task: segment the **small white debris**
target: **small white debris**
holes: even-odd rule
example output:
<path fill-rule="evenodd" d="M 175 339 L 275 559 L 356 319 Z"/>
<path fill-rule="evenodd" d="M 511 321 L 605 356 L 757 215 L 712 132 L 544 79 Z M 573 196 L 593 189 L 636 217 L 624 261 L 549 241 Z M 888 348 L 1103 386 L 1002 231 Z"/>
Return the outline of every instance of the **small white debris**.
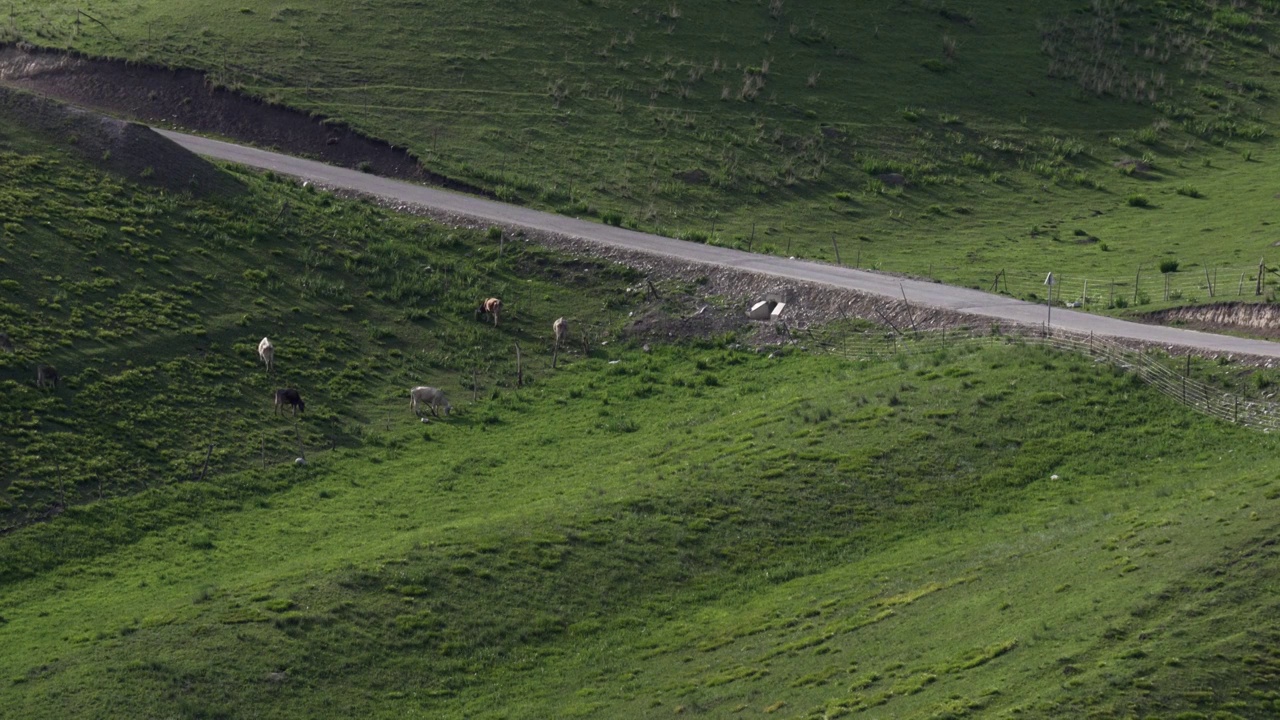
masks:
<path fill-rule="evenodd" d="M 1052 474 L 1050 478 L 1051 480 L 1056 481 L 1060 479 L 1059 475 L 1055 474 Z"/>
<path fill-rule="evenodd" d="M 298 466 L 306 466 L 307 462 L 304 457 L 299 457 L 295 459 L 294 464 Z"/>
<path fill-rule="evenodd" d="M 608 364 L 612 365 L 620 363 L 620 360 L 611 360 L 613 361 L 609 361 Z"/>
<path fill-rule="evenodd" d="M 421 418 L 421 422 L 424 424 L 429 424 L 430 420 L 429 418 Z"/>

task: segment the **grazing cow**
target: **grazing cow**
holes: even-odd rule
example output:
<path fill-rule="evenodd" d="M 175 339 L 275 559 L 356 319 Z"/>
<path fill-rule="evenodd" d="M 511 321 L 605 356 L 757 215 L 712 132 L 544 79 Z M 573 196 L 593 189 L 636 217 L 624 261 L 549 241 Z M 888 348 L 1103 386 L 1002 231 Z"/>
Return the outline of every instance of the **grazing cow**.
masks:
<path fill-rule="evenodd" d="M 51 365 L 42 364 L 37 367 L 36 384 L 37 387 L 43 389 L 47 387 L 57 387 L 60 380 L 59 372 Z"/>
<path fill-rule="evenodd" d="M 554 321 L 553 326 L 555 345 L 557 349 L 562 345 L 567 338 L 568 328 L 568 324 L 564 317 L 560 317 Z"/>
<path fill-rule="evenodd" d="M 484 315 L 491 316 L 496 328 L 499 324 L 499 320 L 502 307 L 502 303 L 500 299 L 496 298 L 489 298 L 482 301 L 477 308 L 476 313 L 477 319 Z"/>
<path fill-rule="evenodd" d="M 443 391 L 437 388 L 426 386 L 419 386 L 410 389 L 411 403 L 411 408 L 416 415 L 420 416 L 419 405 L 424 404 L 430 409 L 433 416 L 439 417 L 438 409 L 443 408 L 445 415 L 449 415 L 451 411 L 451 406 Z"/>
<path fill-rule="evenodd" d="M 305 403 L 300 396 L 298 390 L 292 388 L 276 389 L 274 397 L 275 412 L 279 414 L 283 414 L 283 408 L 286 404 L 291 406 L 294 417 L 300 412 L 305 412 Z"/>
<path fill-rule="evenodd" d="M 16 352 L 12 341 L 7 333 L 0 332 L 0 350 L 10 353 Z"/>
<path fill-rule="evenodd" d="M 271 373 L 274 355 L 274 347 L 268 338 L 264 337 L 260 342 L 258 346 L 258 353 L 260 358 L 264 363 L 268 373 Z"/>

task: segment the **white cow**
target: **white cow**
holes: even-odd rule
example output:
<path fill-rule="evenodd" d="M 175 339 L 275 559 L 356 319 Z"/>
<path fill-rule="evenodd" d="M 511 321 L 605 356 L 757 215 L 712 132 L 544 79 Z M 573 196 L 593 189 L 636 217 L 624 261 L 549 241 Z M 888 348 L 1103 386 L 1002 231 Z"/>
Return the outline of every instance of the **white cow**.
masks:
<path fill-rule="evenodd" d="M 564 317 L 560 317 L 554 321 L 553 326 L 555 345 L 557 349 L 562 345 L 567 338 L 568 328 L 568 324 Z"/>
<path fill-rule="evenodd" d="M 426 386 L 419 386 L 410 389 L 411 407 L 415 414 L 420 416 L 419 405 L 424 404 L 430 409 L 433 416 L 439 417 L 438 409 L 443 408 L 446 417 L 451 411 L 451 406 L 443 391 L 437 388 Z"/>
<path fill-rule="evenodd" d="M 258 346 L 258 354 L 260 358 L 266 366 L 268 373 L 271 373 L 274 355 L 274 347 L 268 338 L 264 337 L 260 342 Z"/>

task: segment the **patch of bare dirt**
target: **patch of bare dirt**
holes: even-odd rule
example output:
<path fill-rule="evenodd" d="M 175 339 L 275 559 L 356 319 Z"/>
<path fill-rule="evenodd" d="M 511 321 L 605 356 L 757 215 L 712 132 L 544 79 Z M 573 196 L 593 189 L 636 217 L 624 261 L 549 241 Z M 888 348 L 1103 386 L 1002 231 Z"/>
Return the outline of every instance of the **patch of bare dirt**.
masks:
<path fill-rule="evenodd" d="M 623 333 L 627 337 L 638 341 L 671 342 L 683 342 L 722 337 L 730 333 L 751 335 L 752 323 L 736 308 L 719 307 L 692 296 L 684 296 L 677 299 L 653 306 L 631 321 Z M 753 342 L 758 343 L 760 338 L 752 337 Z"/>
<path fill-rule="evenodd" d="M 705 184 L 709 179 L 709 174 L 705 171 L 701 169 L 695 169 L 684 172 L 677 173 L 676 177 L 686 184 L 696 185 Z"/>
<path fill-rule="evenodd" d="M 380 175 L 428 183 L 462 191 L 488 195 L 487 191 L 428 170 L 409 151 L 361 134 L 347 126 L 212 85 L 204 74 L 196 70 L 166 68 L 9 44 L 0 46 L 0 84 L 28 90 L 93 109 L 136 119 L 146 123 L 219 136 Z"/>

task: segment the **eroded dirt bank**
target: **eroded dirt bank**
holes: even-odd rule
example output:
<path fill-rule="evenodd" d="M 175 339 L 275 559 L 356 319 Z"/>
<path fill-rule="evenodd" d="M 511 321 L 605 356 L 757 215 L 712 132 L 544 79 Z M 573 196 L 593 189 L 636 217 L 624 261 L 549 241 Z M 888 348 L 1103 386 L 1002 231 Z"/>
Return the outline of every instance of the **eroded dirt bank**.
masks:
<path fill-rule="evenodd" d="M 1270 339 L 1280 339 L 1280 307 L 1261 303 L 1226 302 L 1194 306 L 1188 306 L 1150 313 L 1140 317 L 1144 321 L 1161 325 L 1175 325 L 1208 332 L 1232 332 Z"/>
<path fill-rule="evenodd" d="M 426 170 L 410 152 L 361 134 L 344 125 L 332 123 L 286 107 L 278 106 L 223 88 L 215 88 L 200 71 L 136 64 L 10 44 L 0 46 L 0 84 L 32 91 L 64 101 L 151 124 L 224 137 L 349 168 L 366 170 L 375 174 L 433 184 L 457 190 L 486 194 L 475 187 Z"/>

